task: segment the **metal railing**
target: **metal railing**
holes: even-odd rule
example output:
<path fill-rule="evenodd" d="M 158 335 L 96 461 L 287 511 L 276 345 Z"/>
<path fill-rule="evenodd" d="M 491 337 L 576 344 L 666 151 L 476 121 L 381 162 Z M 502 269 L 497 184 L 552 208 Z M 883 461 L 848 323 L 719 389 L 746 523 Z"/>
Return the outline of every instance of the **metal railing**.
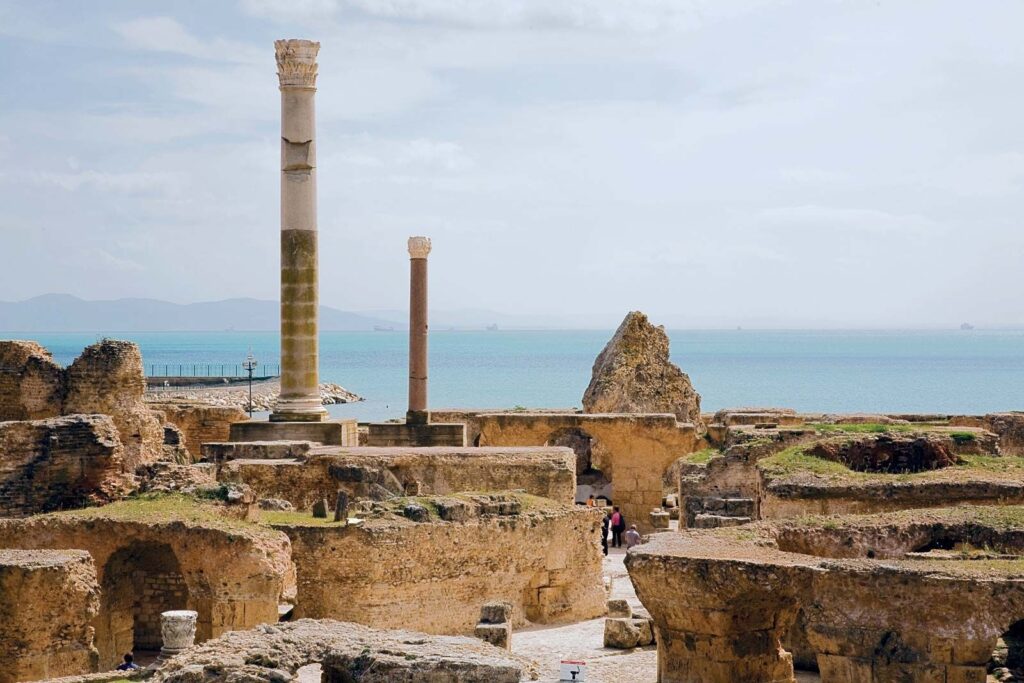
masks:
<path fill-rule="evenodd" d="M 248 378 L 248 374 L 243 368 L 241 363 L 233 364 L 189 363 L 178 363 L 176 364 L 149 364 L 144 367 L 147 377 L 202 378 Z M 253 379 L 266 379 L 280 376 L 280 364 L 263 364 L 256 367 L 253 373 Z"/>

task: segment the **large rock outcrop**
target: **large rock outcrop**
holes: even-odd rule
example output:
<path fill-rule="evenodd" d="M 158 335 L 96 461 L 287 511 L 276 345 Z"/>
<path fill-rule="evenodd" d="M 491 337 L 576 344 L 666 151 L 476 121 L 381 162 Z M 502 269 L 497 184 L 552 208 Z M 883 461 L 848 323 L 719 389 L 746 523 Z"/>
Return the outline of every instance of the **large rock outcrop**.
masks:
<path fill-rule="evenodd" d="M 63 410 L 64 414 L 83 413 L 97 413 L 110 415 L 117 427 L 125 452 L 125 461 L 129 472 L 139 465 L 159 460 L 163 454 L 163 430 L 161 421 L 151 410 L 144 400 L 145 384 L 141 353 L 137 345 L 128 341 L 104 340 L 86 348 L 66 371 L 66 386 Z"/>
<path fill-rule="evenodd" d="M 703 428 L 700 410 L 700 396 L 694 389 L 688 376 L 670 361 L 669 340 L 663 326 L 653 326 L 643 312 L 633 311 L 627 315 L 609 342 L 595 360 L 591 381 L 583 396 L 584 411 L 590 413 L 673 413 L 681 421 Z"/>

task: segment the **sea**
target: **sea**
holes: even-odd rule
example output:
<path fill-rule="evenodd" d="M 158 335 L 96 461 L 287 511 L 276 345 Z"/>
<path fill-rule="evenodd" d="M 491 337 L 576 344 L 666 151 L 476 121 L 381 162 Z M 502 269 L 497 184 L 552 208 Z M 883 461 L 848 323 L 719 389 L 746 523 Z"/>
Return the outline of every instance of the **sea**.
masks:
<path fill-rule="evenodd" d="M 1024 409 L 1024 330 L 973 330 L 937 331 L 863 331 L 669 330 L 672 360 L 689 374 L 706 411 L 738 406 L 775 406 L 822 412 L 910 412 L 975 413 Z M 430 337 L 429 404 L 438 408 L 579 408 L 596 357 L 614 330 L 480 331 L 432 331 Z M 374 332 L 323 332 L 320 339 L 320 381 L 336 382 L 366 399 L 359 403 L 329 406 L 331 415 L 367 421 L 403 417 L 407 398 L 407 333 L 398 330 Z M 251 351 L 260 367 L 274 370 L 279 361 L 279 337 L 274 332 L 183 332 L 109 333 L 0 333 L 0 338 L 33 338 L 49 348 L 58 362 L 69 364 L 85 346 L 105 337 L 128 339 L 140 345 L 147 374 L 177 373 L 176 368 L 228 367 L 228 374 Z"/>

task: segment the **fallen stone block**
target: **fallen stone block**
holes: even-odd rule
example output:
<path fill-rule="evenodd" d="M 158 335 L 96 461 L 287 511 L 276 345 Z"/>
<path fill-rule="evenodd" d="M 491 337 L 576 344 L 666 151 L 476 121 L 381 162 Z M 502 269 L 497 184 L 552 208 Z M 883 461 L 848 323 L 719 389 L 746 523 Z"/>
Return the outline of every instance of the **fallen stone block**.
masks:
<path fill-rule="evenodd" d="M 630 649 L 634 648 L 638 645 L 640 638 L 640 630 L 631 618 L 607 618 L 605 621 L 603 642 L 605 648 L 624 649 Z"/>
<path fill-rule="evenodd" d="M 497 624 L 511 623 L 512 614 L 512 605 L 506 602 L 495 601 L 484 604 L 481 609 L 480 623 Z"/>
<path fill-rule="evenodd" d="M 507 623 L 480 623 L 475 627 L 474 634 L 477 638 L 496 646 L 507 650 L 511 650 L 511 624 Z"/>
<path fill-rule="evenodd" d="M 626 599 L 611 599 L 607 601 L 608 616 L 612 618 L 632 618 L 632 610 Z"/>

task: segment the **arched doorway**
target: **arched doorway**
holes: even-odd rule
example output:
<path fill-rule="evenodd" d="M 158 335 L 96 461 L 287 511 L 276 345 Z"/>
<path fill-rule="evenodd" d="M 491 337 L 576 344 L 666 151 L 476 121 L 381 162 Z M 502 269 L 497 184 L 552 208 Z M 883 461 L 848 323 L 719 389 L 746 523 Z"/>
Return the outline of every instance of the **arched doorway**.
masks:
<path fill-rule="evenodd" d="M 999 673 L 1003 678 L 997 678 L 1002 681 L 1009 674 L 1009 679 L 1014 681 L 1024 679 L 1024 620 L 1020 620 L 1010 625 L 1009 629 L 999 637 L 992 659 L 989 664 L 989 672 L 994 673 L 999 669 L 1004 670 Z"/>
<path fill-rule="evenodd" d="M 576 457 L 577 490 L 575 499 L 577 503 L 585 503 L 591 494 L 598 499 L 603 499 L 611 504 L 613 491 L 611 481 L 598 467 L 600 460 L 600 445 L 597 440 L 584 430 L 577 427 L 572 427 L 559 430 L 550 436 L 546 443 L 547 446 L 558 446 L 572 449 Z"/>
<path fill-rule="evenodd" d="M 177 558 L 168 544 L 138 542 L 122 548 L 110 556 L 104 568 L 101 590 L 101 608 L 96 620 L 96 643 L 100 653 L 100 671 L 110 670 L 120 662 L 124 653 L 132 652 L 159 651 L 161 644 L 160 613 L 169 610 L 188 608 L 188 589 Z"/>

